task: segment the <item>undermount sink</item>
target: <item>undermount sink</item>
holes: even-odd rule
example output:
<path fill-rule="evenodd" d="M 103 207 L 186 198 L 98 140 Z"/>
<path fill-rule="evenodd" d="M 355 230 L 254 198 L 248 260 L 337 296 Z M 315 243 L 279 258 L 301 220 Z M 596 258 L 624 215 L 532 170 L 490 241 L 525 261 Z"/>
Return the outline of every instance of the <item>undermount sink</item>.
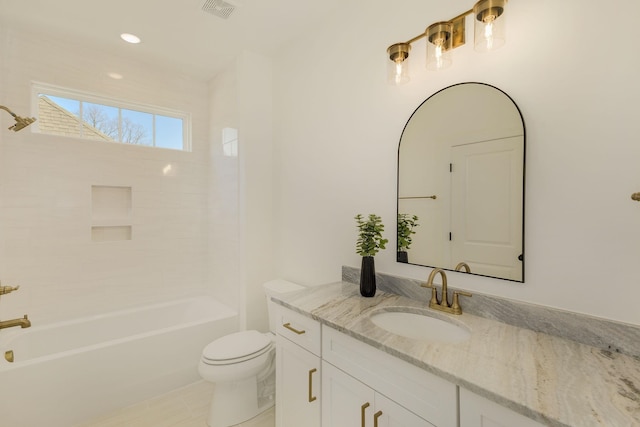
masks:
<path fill-rule="evenodd" d="M 470 336 L 470 331 L 466 328 L 448 321 L 436 318 L 424 313 L 418 313 L 403 311 L 385 311 L 376 311 L 370 315 L 370 320 L 377 326 L 391 333 L 412 339 L 428 342 L 434 342 L 457 343 L 467 340 Z"/>

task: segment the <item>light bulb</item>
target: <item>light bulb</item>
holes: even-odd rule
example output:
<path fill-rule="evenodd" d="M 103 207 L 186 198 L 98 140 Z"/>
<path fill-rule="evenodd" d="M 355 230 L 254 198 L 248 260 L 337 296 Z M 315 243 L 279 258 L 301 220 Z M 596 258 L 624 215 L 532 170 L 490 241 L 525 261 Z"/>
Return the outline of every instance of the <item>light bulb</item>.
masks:
<path fill-rule="evenodd" d="M 437 45 L 435 49 L 436 67 L 437 68 L 439 69 L 443 67 L 443 58 L 442 47 L 439 43 L 439 45 Z"/>
<path fill-rule="evenodd" d="M 396 68 L 395 77 L 394 79 L 396 84 L 400 84 L 402 79 L 403 69 L 402 65 L 402 61 L 398 60 L 395 64 L 396 64 Z"/>
<path fill-rule="evenodd" d="M 484 21 L 485 25 L 484 32 L 484 36 L 486 43 L 486 49 L 490 51 L 493 47 L 493 23 L 495 19 L 495 15 L 492 15 L 487 17 Z"/>

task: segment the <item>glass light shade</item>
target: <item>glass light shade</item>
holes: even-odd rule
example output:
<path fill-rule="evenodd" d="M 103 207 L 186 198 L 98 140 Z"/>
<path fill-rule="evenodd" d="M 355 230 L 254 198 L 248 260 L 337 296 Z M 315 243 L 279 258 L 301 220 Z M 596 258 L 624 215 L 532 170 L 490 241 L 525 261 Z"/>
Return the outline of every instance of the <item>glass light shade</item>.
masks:
<path fill-rule="evenodd" d="M 505 44 L 506 40 L 506 20 L 504 14 L 504 10 L 507 0 L 481 0 L 475 4 L 473 9 L 474 21 L 474 40 L 475 50 L 481 52 L 485 52 L 497 49 Z"/>
<path fill-rule="evenodd" d="M 441 22 L 430 25 L 426 30 L 426 50 L 427 48 L 426 67 L 429 70 L 438 70 L 446 68 L 452 64 L 451 55 L 453 25 L 448 22 Z"/>
<path fill-rule="evenodd" d="M 412 47 L 407 43 L 397 43 L 387 48 L 388 59 L 387 61 L 388 65 L 387 69 L 388 83 L 394 85 L 399 85 L 407 83 L 410 79 L 409 70 L 409 53 Z"/>

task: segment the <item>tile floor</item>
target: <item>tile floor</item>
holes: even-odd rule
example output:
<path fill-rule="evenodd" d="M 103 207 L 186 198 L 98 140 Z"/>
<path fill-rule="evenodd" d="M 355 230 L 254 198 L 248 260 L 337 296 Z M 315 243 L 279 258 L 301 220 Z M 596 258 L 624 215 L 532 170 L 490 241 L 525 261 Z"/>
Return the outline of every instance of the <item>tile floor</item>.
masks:
<path fill-rule="evenodd" d="M 142 402 L 83 424 L 76 427 L 207 427 L 206 420 L 213 391 L 213 385 L 204 381 L 200 381 L 161 396 Z M 238 425 L 240 427 L 273 427 L 275 423 L 275 412 L 274 407 L 253 419 Z"/>

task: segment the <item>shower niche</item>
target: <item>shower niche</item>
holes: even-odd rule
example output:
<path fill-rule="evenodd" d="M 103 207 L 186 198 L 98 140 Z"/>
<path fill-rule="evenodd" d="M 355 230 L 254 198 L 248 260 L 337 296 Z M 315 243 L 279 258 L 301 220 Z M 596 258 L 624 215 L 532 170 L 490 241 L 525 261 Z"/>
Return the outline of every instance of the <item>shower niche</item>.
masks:
<path fill-rule="evenodd" d="M 91 239 L 95 242 L 132 240 L 132 191 L 131 187 L 119 186 L 103 186 L 93 185 L 91 188 L 91 202 L 92 212 Z"/>

